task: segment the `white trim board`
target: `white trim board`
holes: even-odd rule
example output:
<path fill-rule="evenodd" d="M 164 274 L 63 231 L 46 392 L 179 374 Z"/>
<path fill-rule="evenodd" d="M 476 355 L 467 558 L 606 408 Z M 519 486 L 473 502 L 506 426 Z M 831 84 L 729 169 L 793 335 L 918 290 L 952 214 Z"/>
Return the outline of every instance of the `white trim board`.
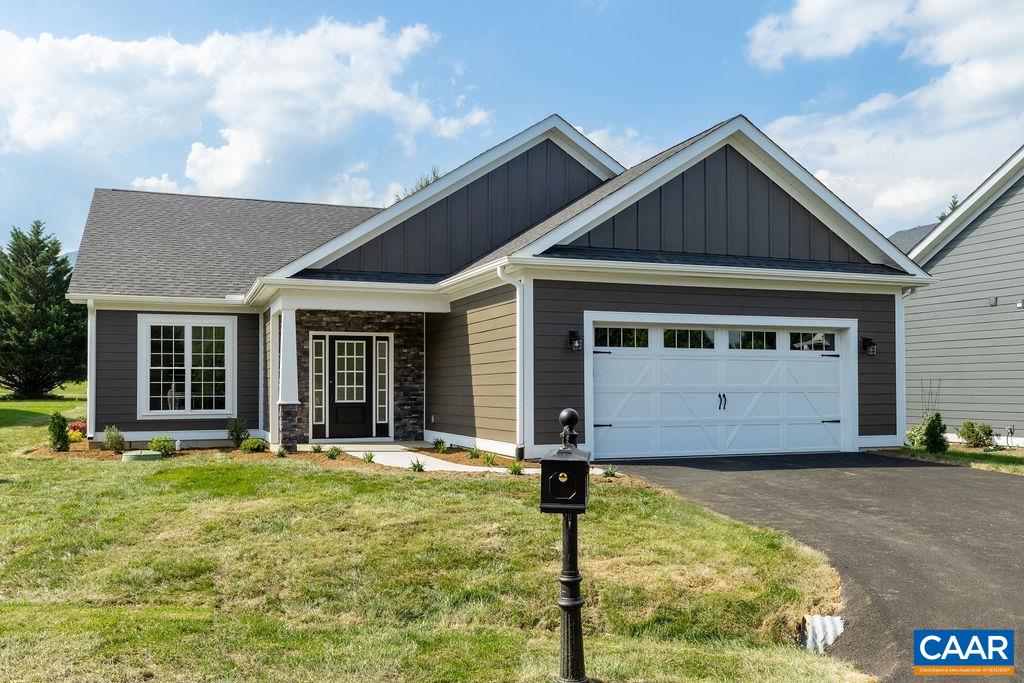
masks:
<path fill-rule="evenodd" d="M 97 313 L 94 302 L 90 299 L 87 303 L 88 308 L 87 315 L 87 432 L 86 436 L 90 438 L 94 436 L 96 413 L 97 379 Z"/>
<path fill-rule="evenodd" d="M 731 144 L 758 168 L 795 197 L 830 229 L 860 251 L 870 250 L 865 256 L 874 261 L 885 260 L 900 267 L 913 276 L 926 280 L 930 277 L 912 260 L 905 255 L 748 120 L 739 115 L 679 152 L 656 165 L 569 220 L 551 232 L 519 250 L 513 256 L 538 256 L 556 244 L 567 244 L 617 212 L 727 144 Z"/>
<path fill-rule="evenodd" d="M 308 267 L 320 267 L 351 251 L 480 177 L 545 139 L 551 139 L 604 181 L 626 170 L 622 166 L 559 116 L 552 115 L 472 159 L 420 190 L 371 217 L 357 226 L 272 273 L 268 277 L 289 277 Z"/>
<path fill-rule="evenodd" d="M 986 209 L 1002 196 L 1006 189 L 1024 177 L 1024 145 L 1007 159 L 966 198 L 958 207 L 939 223 L 907 254 L 923 266 Z"/>
<path fill-rule="evenodd" d="M 587 440 L 594 434 L 594 327 L 596 323 L 628 323 L 658 325 L 692 325 L 713 327 L 738 326 L 796 329 L 828 329 L 838 331 L 836 349 L 840 354 L 841 429 L 840 451 L 853 451 L 857 449 L 859 434 L 859 373 L 858 364 L 859 340 L 857 319 L 838 318 L 686 314 L 673 314 L 599 311 L 586 310 L 583 315 L 584 363 L 584 439 L 580 446 L 593 447 Z M 597 453 L 593 453 L 593 460 L 600 460 Z"/>
<path fill-rule="evenodd" d="M 229 441 L 226 428 L 222 429 L 212 430 L 176 430 L 172 429 L 155 431 L 131 431 L 121 432 L 126 441 L 146 441 L 159 436 L 167 436 L 184 441 Z M 263 430 L 249 430 L 251 437 L 268 440 L 268 434 Z M 93 442 L 102 443 L 102 433 L 93 438 Z"/>
<path fill-rule="evenodd" d="M 477 448 L 481 450 L 511 457 L 515 457 L 516 444 L 494 440 L 477 437 L 461 435 L 424 429 L 424 440 L 430 442 L 437 438 L 443 439 L 446 443 L 467 448 Z"/>

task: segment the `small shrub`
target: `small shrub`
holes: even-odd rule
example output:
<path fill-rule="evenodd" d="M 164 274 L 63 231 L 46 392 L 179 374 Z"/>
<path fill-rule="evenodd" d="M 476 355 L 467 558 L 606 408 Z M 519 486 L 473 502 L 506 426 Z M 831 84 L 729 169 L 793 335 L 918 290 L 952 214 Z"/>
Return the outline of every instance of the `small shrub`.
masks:
<path fill-rule="evenodd" d="M 283 446 L 279 446 L 274 453 L 277 458 L 284 458 L 287 456 L 288 452 Z"/>
<path fill-rule="evenodd" d="M 125 450 L 125 440 L 121 431 L 115 426 L 112 425 L 105 428 L 103 444 L 105 449 L 113 451 L 119 454 Z"/>
<path fill-rule="evenodd" d="M 496 456 L 492 453 L 485 453 L 483 456 L 483 461 L 486 466 L 495 466 L 497 461 L 496 460 Z"/>
<path fill-rule="evenodd" d="M 228 437 L 232 442 L 235 448 L 239 448 L 242 442 L 250 437 L 245 420 L 240 418 L 231 418 L 227 424 L 227 433 Z"/>
<path fill-rule="evenodd" d="M 616 465 L 609 465 L 602 470 L 602 475 L 607 478 L 613 478 L 617 476 L 618 471 Z"/>
<path fill-rule="evenodd" d="M 480 457 L 481 453 L 479 449 L 474 447 L 470 449 L 467 453 L 468 458 L 472 459 L 476 459 Z"/>
<path fill-rule="evenodd" d="M 514 475 L 522 475 L 524 471 L 523 463 L 517 461 L 513 463 L 507 467 L 507 473 Z"/>
<path fill-rule="evenodd" d="M 373 462 L 375 456 L 374 452 L 365 452 L 362 457 L 362 459 L 366 462 Z"/>
<path fill-rule="evenodd" d="M 446 453 L 449 449 L 449 445 L 441 438 L 436 438 L 433 442 L 434 449 L 437 453 L 442 454 Z"/>
<path fill-rule="evenodd" d="M 157 451 L 164 457 L 170 456 L 175 450 L 175 441 L 169 436 L 157 436 L 150 440 L 148 444 L 149 450 Z"/>
<path fill-rule="evenodd" d="M 56 452 L 64 452 L 69 450 L 68 422 L 66 418 L 58 412 L 54 412 L 50 417 L 49 428 L 49 440 L 50 448 Z"/>
<path fill-rule="evenodd" d="M 239 446 L 240 450 L 246 453 L 251 453 L 264 452 L 268 450 L 269 446 L 265 440 L 258 438 L 251 437 L 242 441 Z"/>
<path fill-rule="evenodd" d="M 417 458 L 410 464 L 411 471 L 416 472 L 422 472 L 426 470 L 422 462 Z"/>
<path fill-rule="evenodd" d="M 312 447 L 312 452 L 315 453 L 321 453 L 323 450 L 323 446 L 320 444 L 314 444 Z"/>
<path fill-rule="evenodd" d="M 922 445 L 929 453 L 943 453 L 947 451 L 949 447 L 948 441 L 945 435 L 946 427 L 939 412 L 929 414 L 925 417 L 923 433 L 923 441 Z"/>
<path fill-rule="evenodd" d="M 327 450 L 325 456 L 330 460 L 334 460 L 338 458 L 342 451 L 339 447 L 334 446 Z"/>
<path fill-rule="evenodd" d="M 906 430 L 906 441 L 910 446 L 917 447 L 924 447 L 924 422 Z"/>
<path fill-rule="evenodd" d="M 69 429 L 68 432 L 68 436 L 70 443 L 78 443 L 82 442 L 85 438 L 83 432 L 75 430 Z"/>
<path fill-rule="evenodd" d="M 960 428 L 956 429 L 956 433 L 962 442 L 971 447 L 984 448 L 994 446 L 993 431 L 991 424 L 981 423 L 977 424 L 969 420 L 965 420 Z"/>
<path fill-rule="evenodd" d="M 87 432 L 87 425 L 86 421 L 68 421 L 68 430 L 80 432 L 84 436 Z"/>

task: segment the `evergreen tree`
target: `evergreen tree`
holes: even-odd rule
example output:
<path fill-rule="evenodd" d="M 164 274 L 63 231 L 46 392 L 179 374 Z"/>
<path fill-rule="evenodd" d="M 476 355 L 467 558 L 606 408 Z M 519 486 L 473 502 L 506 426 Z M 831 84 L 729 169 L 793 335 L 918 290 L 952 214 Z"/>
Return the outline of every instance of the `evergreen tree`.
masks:
<path fill-rule="evenodd" d="M 940 222 L 944 220 L 948 215 L 958 208 L 960 201 L 957 194 L 954 192 L 946 209 L 940 213 L 937 217 Z"/>
<path fill-rule="evenodd" d="M 65 299 L 72 271 L 68 258 L 60 255 L 61 245 L 58 239 L 44 232 L 44 222 L 36 220 L 26 232 L 14 226 L 6 249 L 0 247 L 0 385 L 12 390 L 18 397 L 38 397 L 46 395 L 65 382 L 84 380 L 86 375 L 86 307 L 72 304 Z"/>

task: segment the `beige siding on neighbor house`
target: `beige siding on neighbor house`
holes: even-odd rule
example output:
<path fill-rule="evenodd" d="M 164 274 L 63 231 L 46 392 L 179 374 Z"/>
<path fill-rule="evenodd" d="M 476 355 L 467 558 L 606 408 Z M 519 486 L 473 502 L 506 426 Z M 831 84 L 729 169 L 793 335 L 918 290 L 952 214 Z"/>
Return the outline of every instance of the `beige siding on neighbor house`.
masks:
<path fill-rule="evenodd" d="M 426 429 L 435 431 L 512 443 L 516 442 L 516 292 L 512 286 L 507 285 L 452 302 L 450 313 L 428 315 L 426 325 Z"/>
<path fill-rule="evenodd" d="M 909 427 L 919 423 L 923 411 L 939 410 L 951 432 L 966 419 L 990 423 L 1001 434 L 1007 425 L 1024 428 L 1024 364 L 1024 312 L 1016 304 L 1024 295 L 1024 179 L 1011 186 L 956 237 L 923 265 L 935 280 L 908 298 L 906 305 L 907 375 L 907 417 Z M 997 297 L 996 306 L 990 306 L 990 297 Z"/>

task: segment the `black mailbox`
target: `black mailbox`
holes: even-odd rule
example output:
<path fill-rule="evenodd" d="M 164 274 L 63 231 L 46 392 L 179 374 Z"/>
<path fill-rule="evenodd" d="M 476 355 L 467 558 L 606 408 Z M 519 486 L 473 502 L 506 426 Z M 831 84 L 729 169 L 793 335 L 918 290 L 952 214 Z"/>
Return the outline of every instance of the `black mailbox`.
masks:
<path fill-rule="evenodd" d="M 564 409 L 558 417 L 563 428 L 562 435 L 562 446 L 551 455 L 541 459 L 541 487 L 540 510 L 546 513 L 585 513 L 589 495 L 589 473 L 590 469 L 589 456 L 577 448 L 578 435 L 573 428 L 580 418 L 574 409 Z"/>

